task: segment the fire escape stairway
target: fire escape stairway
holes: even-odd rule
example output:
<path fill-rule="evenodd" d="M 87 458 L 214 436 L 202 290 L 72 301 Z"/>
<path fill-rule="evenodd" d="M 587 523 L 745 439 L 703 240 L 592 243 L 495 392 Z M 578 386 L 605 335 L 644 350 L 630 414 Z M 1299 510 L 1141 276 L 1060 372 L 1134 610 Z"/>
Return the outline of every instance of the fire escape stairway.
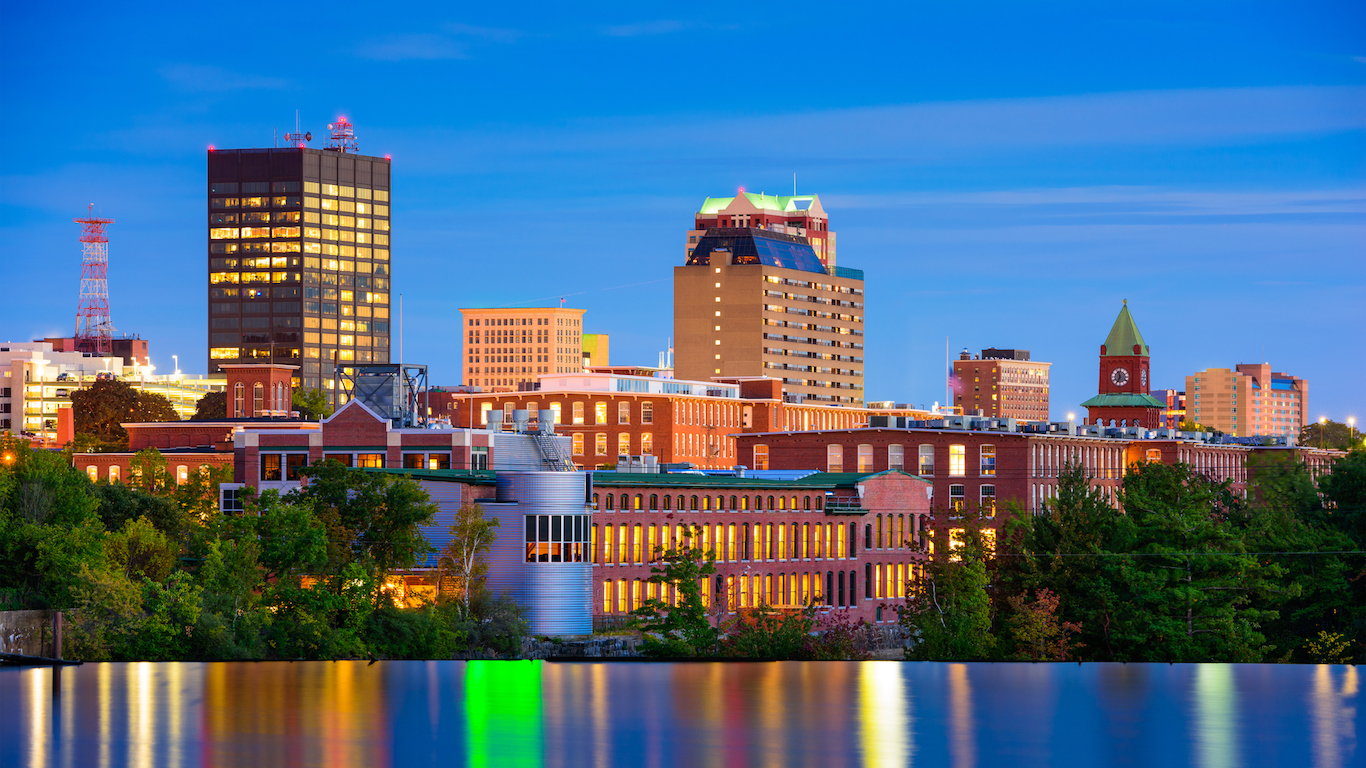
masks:
<path fill-rule="evenodd" d="M 539 433 L 535 433 L 533 437 L 544 461 L 552 471 L 575 471 L 574 466 L 571 461 L 562 455 L 560 448 L 554 436 Z"/>

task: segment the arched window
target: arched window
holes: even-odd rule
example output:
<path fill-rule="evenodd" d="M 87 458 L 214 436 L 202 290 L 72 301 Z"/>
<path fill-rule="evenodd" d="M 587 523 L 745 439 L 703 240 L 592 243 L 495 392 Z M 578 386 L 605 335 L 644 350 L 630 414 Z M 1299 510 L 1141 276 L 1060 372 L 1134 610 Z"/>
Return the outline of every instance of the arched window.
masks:
<path fill-rule="evenodd" d="M 637 494 L 634 498 L 634 502 L 633 509 L 637 510 L 641 510 L 643 505 L 643 495 Z"/>
<path fill-rule="evenodd" d="M 750 524 L 747 522 L 743 524 L 743 535 L 741 559 L 747 561 L 751 560 L 751 551 Z"/>
<path fill-rule="evenodd" d="M 233 418 L 241 418 L 245 416 L 244 393 L 244 384 L 240 381 L 234 384 L 234 407 L 232 413 L 228 415 Z"/>
<path fill-rule="evenodd" d="M 749 510 L 749 496 L 740 496 L 740 510 Z"/>
<path fill-rule="evenodd" d="M 676 509 L 679 511 L 683 511 L 685 508 L 685 503 L 684 496 L 680 495 L 676 499 Z M 696 508 L 694 505 L 694 509 Z"/>
<path fill-rule="evenodd" d="M 838 607 L 846 607 L 845 582 L 846 577 L 845 573 L 841 571 L 838 575 L 837 583 L 838 599 Z"/>
<path fill-rule="evenodd" d="M 883 523 L 883 518 L 881 514 L 878 514 L 876 519 L 877 521 L 877 528 L 876 547 L 879 549 L 883 549 L 885 545 Z"/>
<path fill-rule="evenodd" d="M 734 511 L 740 508 L 737 505 L 737 496 L 730 496 L 730 510 Z"/>
<path fill-rule="evenodd" d="M 864 549 L 867 550 L 873 548 L 872 539 L 872 527 L 871 523 L 865 524 Z"/>
<path fill-rule="evenodd" d="M 668 495 L 663 495 L 663 509 L 666 511 L 670 511 L 672 508 L 672 497 Z"/>
<path fill-rule="evenodd" d="M 698 496 L 694 495 L 690 497 L 690 509 L 693 511 L 697 511 L 699 508 L 699 501 Z"/>
<path fill-rule="evenodd" d="M 183 484 L 187 482 L 189 469 L 187 465 L 178 465 L 176 473 L 177 480 L 177 484 Z"/>
<path fill-rule="evenodd" d="M 629 498 L 628 494 L 623 493 L 620 497 L 620 508 L 623 512 L 630 508 L 629 503 Z"/>
<path fill-rule="evenodd" d="M 654 510 L 658 509 L 658 494 L 651 494 L 649 504 L 649 509 Z M 666 499 L 667 502 L 667 496 Z"/>
<path fill-rule="evenodd" d="M 767 508 L 771 511 L 775 509 L 775 500 L 773 496 L 769 496 L 767 500 L 768 503 Z"/>
<path fill-rule="evenodd" d="M 811 496 L 803 496 L 803 510 L 811 510 Z"/>
<path fill-rule="evenodd" d="M 850 558 L 856 557 L 857 523 L 849 523 L 848 529 L 849 545 L 847 556 Z"/>
<path fill-rule="evenodd" d="M 725 502 L 725 497 L 722 495 L 718 495 L 716 502 L 716 509 L 719 511 L 723 511 L 726 509 Z"/>
<path fill-rule="evenodd" d="M 798 507 L 798 502 L 796 496 L 792 496 L 790 499 L 790 503 L 789 508 L 795 511 Z"/>
<path fill-rule="evenodd" d="M 786 510 L 786 498 L 780 496 L 777 498 L 778 504 L 778 510 Z"/>
<path fill-rule="evenodd" d="M 599 501 L 599 496 L 596 492 L 593 496 L 593 507 L 598 509 Z"/>
<path fill-rule="evenodd" d="M 610 493 L 605 496 L 606 504 L 606 510 L 610 511 L 614 509 L 615 497 Z"/>
<path fill-rule="evenodd" d="M 823 597 L 823 604 L 829 606 L 833 606 L 834 588 L 834 573 L 828 571 L 826 575 L 824 592 Z M 843 586 L 841 582 L 841 591 Z"/>
<path fill-rule="evenodd" d="M 256 382 L 253 387 L 253 409 L 252 416 L 258 416 L 264 409 L 264 385 L 260 382 Z"/>
<path fill-rule="evenodd" d="M 851 570 L 848 575 L 849 579 L 849 607 L 857 607 L 857 571 Z"/>
<path fill-rule="evenodd" d="M 117 465 L 110 465 L 108 468 L 108 481 L 111 483 L 120 481 L 120 467 Z"/>
<path fill-rule="evenodd" d="M 89 465 L 86 469 L 87 474 L 91 482 L 96 482 L 98 479 L 98 468 L 94 465 Z"/>

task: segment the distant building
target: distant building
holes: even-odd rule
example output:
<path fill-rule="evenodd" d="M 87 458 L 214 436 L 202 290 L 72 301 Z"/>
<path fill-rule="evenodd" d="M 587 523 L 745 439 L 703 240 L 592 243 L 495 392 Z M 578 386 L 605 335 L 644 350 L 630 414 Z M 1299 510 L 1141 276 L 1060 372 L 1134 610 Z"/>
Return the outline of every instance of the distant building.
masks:
<path fill-rule="evenodd" d="M 527 410 L 534 422 L 540 410 L 548 410 L 555 420 L 555 433 L 570 435 L 572 462 L 585 469 L 617 464 L 620 456 L 653 457 L 660 464 L 687 463 L 705 469 L 729 469 L 737 465 L 733 438 L 743 432 L 850 428 L 866 425 L 872 415 L 932 419 L 935 414 L 907 406 L 875 409 L 832 406 L 814 402 L 796 403 L 784 400 L 780 381 L 766 378 L 689 381 L 616 373 L 586 372 L 577 374 L 543 376 L 536 391 L 464 394 L 446 391 L 431 393 L 432 416 L 456 427 L 483 428 L 491 411 L 500 411 L 509 428 L 514 410 Z"/>
<path fill-rule="evenodd" d="M 123 366 L 150 365 L 148 341 L 140 338 L 135 335 L 111 338 L 111 357 L 120 358 Z M 46 338 L 39 341 L 52 344 L 52 352 L 75 352 L 79 351 L 77 338 L 66 338 Z"/>
<path fill-rule="evenodd" d="M 348 363 L 389 363 L 391 351 L 390 160 L 335 149 L 287 148 L 210 149 L 207 154 L 207 301 L 208 373 L 217 374 L 224 363 L 272 363 L 299 366 L 294 385 L 325 390 L 335 408 L 340 395 L 332 389 L 334 367 Z"/>
<path fill-rule="evenodd" d="M 1132 318 L 1125 302 L 1104 344 L 1100 347 L 1099 370 L 1099 394 L 1081 404 L 1088 409 L 1087 422 L 1109 426 L 1155 428 L 1161 427 L 1165 404 L 1148 394 L 1150 383 L 1150 350 Z"/>
<path fill-rule="evenodd" d="M 1178 429 L 1186 418 L 1186 391 L 1172 389 L 1151 390 L 1149 394 L 1156 400 L 1166 403 L 1166 408 L 1162 413 L 1163 426 L 1170 429 Z"/>
<path fill-rule="evenodd" d="M 829 220 L 817 195 L 776 196 L 747 193 L 743 189 L 734 197 L 706 198 L 695 216 L 695 228 L 688 232 L 685 256 L 690 257 L 707 230 L 718 228 L 758 228 L 807 239 L 823 266 L 832 267 L 836 265 L 836 235 L 829 228 Z"/>
<path fill-rule="evenodd" d="M 864 401 L 864 302 L 863 271 L 825 265 L 805 237 L 752 227 L 707 229 L 684 264 L 674 269 L 675 376 L 682 379 L 770 377 L 781 380 L 784 395 L 789 401 L 860 407 Z"/>
<path fill-rule="evenodd" d="M 582 320 L 585 309 L 553 308 L 461 308 L 464 330 L 464 384 L 488 391 L 519 391 L 532 389 L 541 375 L 579 372 L 583 367 L 583 345 Z"/>
<path fill-rule="evenodd" d="M 583 369 L 602 368 L 610 367 L 610 340 L 608 334 L 583 334 L 582 351 Z"/>
<path fill-rule="evenodd" d="M 965 415 L 978 413 L 988 417 L 1011 418 L 1023 421 L 1047 421 L 1049 417 L 1049 376 L 1051 363 L 1031 361 L 1029 350 L 993 349 L 982 349 L 980 357 L 973 357 L 966 349 L 953 364 L 955 381 L 955 403 Z"/>
<path fill-rule="evenodd" d="M 1208 428 L 1234 435 L 1297 435 L 1307 423 L 1307 381 L 1287 373 L 1273 372 L 1269 364 L 1238 364 L 1235 369 L 1212 368 L 1197 372 L 1186 377 L 1188 419 Z"/>
<path fill-rule="evenodd" d="M 153 392 L 167 397 L 176 413 L 183 419 L 193 416 L 199 399 L 206 393 L 225 390 L 226 380 L 221 376 L 197 376 L 168 374 L 154 375 L 151 368 L 142 362 L 125 366 L 120 356 L 98 357 L 75 351 L 56 351 L 49 340 L 28 343 L 0 342 L 0 430 L 29 438 L 41 444 L 59 447 L 69 439 L 61 430 L 62 411 L 70 414 L 72 392 L 88 387 L 101 378 L 118 379 L 141 391 Z"/>

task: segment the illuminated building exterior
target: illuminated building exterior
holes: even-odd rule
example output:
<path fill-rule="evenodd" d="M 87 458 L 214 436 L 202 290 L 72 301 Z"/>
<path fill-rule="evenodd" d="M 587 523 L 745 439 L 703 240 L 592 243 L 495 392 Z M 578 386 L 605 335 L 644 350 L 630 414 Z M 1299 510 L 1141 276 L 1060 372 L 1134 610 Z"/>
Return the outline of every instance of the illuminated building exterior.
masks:
<path fill-rule="evenodd" d="M 651 565 L 658 562 L 656 551 L 682 545 L 686 531 L 699 531 L 691 544 L 716 553 L 716 573 L 703 588 L 703 600 L 723 614 L 763 604 L 778 607 L 822 606 L 850 611 L 851 618 L 877 622 L 897 620 L 895 611 L 883 611 L 881 603 L 906 597 L 906 586 L 927 560 L 925 544 L 918 534 L 930 509 L 927 482 L 903 472 L 814 474 L 786 480 L 728 476 L 607 472 L 593 472 L 591 551 L 595 617 L 624 617 L 647 599 L 677 600 L 671 586 L 650 584 Z"/>
<path fill-rule="evenodd" d="M 836 237 L 834 232 L 829 230 L 829 220 L 817 195 L 772 196 L 764 194 L 747 193 L 742 189 L 735 197 L 706 198 L 701 207 L 695 214 L 695 229 L 688 231 L 685 257 L 691 257 L 696 246 L 709 229 L 722 228 L 757 228 L 806 239 L 823 265 L 830 267 L 836 265 Z"/>
<path fill-rule="evenodd" d="M 583 363 L 582 309 L 550 308 L 465 308 L 460 310 L 465 332 L 464 384 L 487 391 L 504 392 L 531 389 L 540 376 L 552 373 L 569 373 L 581 370 Z"/>
<path fill-rule="evenodd" d="M 167 397 L 181 419 L 194 415 L 198 401 L 204 394 L 224 390 L 226 381 L 222 376 L 154 375 L 151 367 L 142 364 L 124 365 L 120 357 L 96 357 L 76 351 L 54 351 L 52 342 L 46 341 L 0 344 L 0 430 L 19 436 L 26 436 L 45 445 L 60 447 L 71 437 L 61 432 L 62 411 L 71 412 L 71 392 L 91 386 L 97 379 L 108 377 L 124 381 L 137 390 L 157 393 Z M 114 339 L 116 351 L 119 339 Z"/>
<path fill-rule="evenodd" d="M 1166 407 L 1162 415 L 1162 426 L 1169 429 L 1178 429 L 1186 419 L 1186 392 L 1173 389 L 1150 390 L 1150 395 L 1160 402 L 1164 402 Z"/>
<path fill-rule="evenodd" d="M 335 403 L 337 393 L 331 391 L 334 367 L 352 361 L 386 363 L 390 361 L 390 236 L 390 161 L 338 149 L 286 148 L 211 150 L 207 153 L 208 373 L 217 374 L 222 363 L 265 362 L 300 366 L 296 385 L 327 390 Z"/>
<path fill-rule="evenodd" d="M 674 268 L 674 326 L 677 343 L 673 367 L 678 378 L 698 380 L 766 376 L 781 380 L 785 397 L 790 401 L 858 407 L 864 403 L 864 295 L 862 271 L 825 265 L 804 237 L 755 228 L 710 228 L 699 238 L 684 266 Z"/>
<path fill-rule="evenodd" d="M 955 381 L 955 404 L 964 413 L 999 418 L 1012 418 L 1022 421 L 1047 421 L 1049 417 L 1049 374 L 1051 363 L 1031 361 L 1028 350 L 984 349 L 976 359 L 965 350 L 953 364 Z"/>
<path fill-rule="evenodd" d="M 608 334 L 585 334 L 583 337 L 582 348 L 583 370 L 589 370 L 595 368 L 605 368 L 610 367 L 610 338 Z"/>
<path fill-rule="evenodd" d="M 1189 419 L 1207 428 L 1235 435 L 1297 436 L 1307 423 L 1307 381 L 1286 373 L 1274 372 L 1269 364 L 1238 364 L 1235 369 L 1211 368 L 1186 376 L 1186 385 Z"/>
<path fill-rule="evenodd" d="M 533 414 L 545 408 L 557 418 L 555 432 L 571 436 L 572 463 L 586 469 L 617 465 L 619 456 L 653 456 L 661 464 L 687 463 L 706 469 L 730 469 L 738 463 L 733 439 L 742 432 L 850 428 L 866 425 L 872 415 L 931 418 L 931 412 L 908 408 L 883 409 L 838 407 L 816 403 L 793 403 L 783 399 L 781 382 L 769 378 L 690 381 L 611 373 L 589 372 L 570 375 L 541 376 L 538 390 L 513 393 L 485 393 L 431 392 L 432 415 L 457 426 L 478 428 L 486 424 L 488 411 L 502 411 L 509 425 L 513 409 L 524 409 Z"/>

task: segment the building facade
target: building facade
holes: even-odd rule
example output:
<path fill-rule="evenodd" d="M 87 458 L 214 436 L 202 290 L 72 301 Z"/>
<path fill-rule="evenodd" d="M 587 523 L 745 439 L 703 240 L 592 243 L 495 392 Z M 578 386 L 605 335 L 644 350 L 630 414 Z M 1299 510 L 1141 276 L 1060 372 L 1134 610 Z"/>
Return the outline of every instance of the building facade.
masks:
<path fill-rule="evenodd" d="M 584 470 L 617 465 L 620 456 L 652 456 L 661 464 L 687 463 L 705 469 L 729 469 L 737 465 L 734 437 L 745 432 L 851 428 L 866 425 L 872 416 L 930 418 L 930 412 L 909 408 L 854 408 L 785 401 L 780 381 L 768 378 L 707 381 L 691 381 L 607 373 L 542 376 L 537 391 L 510 393 L 432 392 L 432 415 L 455 426 L 478 428 L 485 425 L 490 411 L 501 411 L 508 426 L 513 410 L 549 411 L 556 420 L 555 431 L 571 437 L 572 462 Z"/>
<path fill-rule="evenodd" d="M 348 363 L 390 362 L 391 211 L 389 159 L 353 154 L 341 149 L 286 148 L 209 150 L 207 157 L 207 216 L 208 372 L 215 375 L 224 363 L 276 363 L 300 366 L 295 385 L 327 391 L 334 407 L 341 395 L 333 389 L 333 370 Z"/>
<path fill-rule="evenodd" d="M 688 232 L 685 257 L 691 257 L 696 246 L 709 229 L 722 228 L 758 228 L 806 239 L 824 266 L 833 267 L 836 263 L 836 235 L 829 228 L 829 220 L 817 195 L 770 196 L 763 193 L 758 194 L 746 193 L 742 188 L 735 197 L 706 198 L 695 216 L 694 229 Z"/>
<path fill-rule="evenodd" d="M 1082 403 L 1088 410 L 1087 421 L 1092 424 L 1157 429 L 1162 425 L 1165 404 L 1152 397 L 1148 392 L 1150 385 L 1150 349 L 1143 339 L 1128 309 L 1126 300 L 1104 344 L 1100 346 L 1098 395 Z"/>
<path fill-rule="evenodd" d="M 570 373 L 582 370 L 583 356 L 582 309 L 550 308 L 461 308 L 465 334 L 464 384 L 495 392 L 521 391 L 531 389 L 541 375 L 556 373 Z"/>
<path fill-rule="evenodd" d="M 1307 416 L 1307 381 L 1286 373 L 1274 372 L 1269 364 L 1238 364 L 1235 369 L 1211 368 L 1186 376 L 1189 419 L 1207 428 L 1233 435 L 1269 435 L 1274 436 L 1299 435 L 1301 429 L 1309 423 Z"/>
<path fill-rule="evenodd" d="M 674 269 L 674 326 L 677 339 L 674 369 L 679 379 L 704 380 L 720 377 L 772 377 L 781 380 L 785 396 L 791 401 L 858 407 L 864 403 L 864 295 L 862 271 L 824 265 L 804 238 L 755 228 L 745 229 L 709 229 L 699 240 L 686 264 Z"/>
<path fill-rule="evenodd" d="M 691 545 L 716 554 L 716 573 L 701 589 L 706 604 L 723 614 L 764 604 L 785 609 L 813 605 L 850 611 L 851 618 L 879 622 L 898 618 L 879 603 L 906 597 L 906 584 L 918 575 L 928 555 L 918 534 L 930 509 L 927 482 L 902 472 L 814 474 L 795 480 L 771 480 L 741 477 L 597 472 L 592 473 L 593 512 L 590 548 L 593 567 L 594 615 L 624 617 L 649 598 L 675 603 L 676 589 L 650 583 L 651 567 L 660 562 L 659 551 Z"/>
<path fill-rule="evenodd" d="M 610 338 L 608 334 L 584 334 L 582 345 L 582 361 L 583 370 L 588 370 L 596 368 L 607 368 L 611 366 L 610 359 Z"/>
<path fill-rule="evenodd" d="M 1159 402 L 1165 403 L 1165 408 L 1162 414 L 1162 427 L 1169 429 L 1179 429 L 1186 420 L 1186 391 L 1172 389 L 1150 390 L 1150 395 Z"/>
<path fill-rule="evenodd" d="M 976 414 L 996 418 L 1011 418 L 1023 421 L 1047 421 L 1049 417 L 1049 374 L 1051 363 L 1031 361 L 1029 350 L 999 349 L 982 349 L 980 357 L 974 357 L 965 350 L 953 364 L 955 382 L 955 403 L 963 414 Z"/>

